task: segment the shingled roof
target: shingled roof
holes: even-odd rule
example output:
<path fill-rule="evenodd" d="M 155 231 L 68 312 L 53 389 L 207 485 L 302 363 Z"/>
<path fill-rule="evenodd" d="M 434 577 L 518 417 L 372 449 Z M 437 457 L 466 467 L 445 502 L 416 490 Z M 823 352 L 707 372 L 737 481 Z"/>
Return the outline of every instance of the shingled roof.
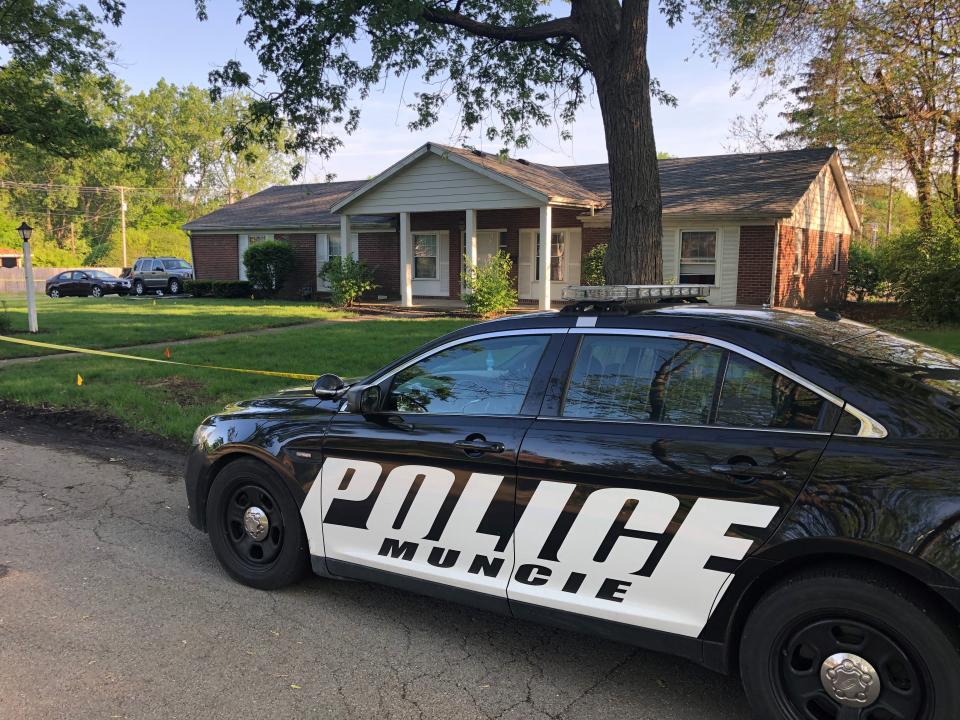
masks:
<path fill-rule="evenodd" d="M 837 152 L 832 148 L 812 148 L 803 150 L 663 159 L 659 163 L 664 214 L 788 217 L 824 167 Z M 330 211 L 332 207 L 363 188 L 375 185 L 374 181 L 352 181 L 272 187 L 185 224 L 184 229 L 195 231 L 257 229 L 293 229 L 337 226 L 340 216 Z M 609 214 L 610 190 L 609 170 L 606 163 L 555 167 L 473 150 L 429 143 L 407 159 L 428 149 L 455 157 L 460 163 L 477 166 L 488 175 L 501 176 L 508 182 L 524 186 L 554 203 L 601 209 L 599 215 Z M 392 223 L 394 218 L 387 216 L 354 216 L 352 223 Z"/>
<path fill-rule="evenodd" d="M 659 161 L 663 213 L 674 214 L 789 216 L 816 177 L 837 151 L 833 148 L 812 148 L 800 150 L 663 159 Z M 559 167 L 560 171 L 587 189 L 610 200 L 609 166 L 601 164 Z"/>
<path fill-rule="evenodd" d="M 192 231 L 263 229 L 290 230 L 340 225 L 339 215 L 330 212 L 330 206 L 366 183 L 362 180 L 324 183 L 273 186 L 185 224 L 183 229 Z M 394 218 L 377 216 L 357 216 L 351 219 L 354 224 L 369 224 L 392 223 Z"/>

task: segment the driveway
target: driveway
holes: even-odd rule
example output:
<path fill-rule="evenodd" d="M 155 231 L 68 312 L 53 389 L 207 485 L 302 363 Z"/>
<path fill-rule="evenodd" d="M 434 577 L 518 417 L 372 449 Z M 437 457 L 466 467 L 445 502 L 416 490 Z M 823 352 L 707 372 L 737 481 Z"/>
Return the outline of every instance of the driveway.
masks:
<path fill-rule="evenodd" d="M 185 718 L 520 718 L 741 719 L 749 716 L 738 684 L 681 660 L 377 586 L 312 579 L 292 589 L 267 594 L 229 581 L 216 563 L 205 536 L 187 524 L 178 453 L 138 446 L 134 439 L 100 442 L 92 438 L 0 416 L 0 718 Z"/>

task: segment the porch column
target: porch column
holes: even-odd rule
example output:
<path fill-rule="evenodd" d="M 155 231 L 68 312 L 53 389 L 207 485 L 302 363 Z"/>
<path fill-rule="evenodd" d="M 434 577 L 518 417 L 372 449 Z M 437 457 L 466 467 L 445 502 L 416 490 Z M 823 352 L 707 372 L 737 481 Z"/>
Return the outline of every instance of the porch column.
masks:
<path fill-rule="evenodd" d="M 466 216 L 465 223 L 465 237 L 467 252 L 466 262 L 464 268 L 464 275 L 470 267 L 475 268 L 477 264 L 478 253 L 477 252 L 477 211 L 474 209 L 469 209 L 465 211 Z"/>
<path fill-rule="evenodd" d="M 413 252 L 412 237 L 410 229 L 410 212 L 400 212 L 399 217 L 400 239 L 400 283 L 401 305 L 408 308 L 413 306 L 412 290 L 413 268 Z"/>
<path fill-rule="evenodd" d="M 343 256 L 351 256 L 358 260 L 358 248 L 351 247 L 351 220 L 349 215 L 345 214 L 340 214 L 340 239 Z"/>
<path fill-rule="evenodd" d="M 551 309 L 551 276 L 550 272 L 552 245 L 552 209 L 550 205 L 540 207 L 540 223 L 539 227 L 540 247 L 539 270 L 540 284 L 539 307 L 542 311 Z"/>

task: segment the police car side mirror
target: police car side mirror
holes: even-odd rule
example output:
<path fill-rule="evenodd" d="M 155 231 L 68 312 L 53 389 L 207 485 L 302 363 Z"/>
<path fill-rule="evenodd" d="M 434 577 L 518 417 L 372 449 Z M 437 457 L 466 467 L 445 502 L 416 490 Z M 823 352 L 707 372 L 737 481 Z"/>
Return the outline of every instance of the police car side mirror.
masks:
<path fill-rule="evenodd" d="M 348 412 L 367 415 L 375 413 L 379 411 L 381 403 L 381 394 L 380 387 L 376 385 L 364 386 L 352 387 L 347 394 L 347 408 Z"/>
<path fill-rule="evenodd" d="M 342 392 L 346 385 L 340 377 L 334 374 L 328 373 L 318 377 L 313 385 L 313 394 L 320 399 L 334 399 L 342 394 Z"/>

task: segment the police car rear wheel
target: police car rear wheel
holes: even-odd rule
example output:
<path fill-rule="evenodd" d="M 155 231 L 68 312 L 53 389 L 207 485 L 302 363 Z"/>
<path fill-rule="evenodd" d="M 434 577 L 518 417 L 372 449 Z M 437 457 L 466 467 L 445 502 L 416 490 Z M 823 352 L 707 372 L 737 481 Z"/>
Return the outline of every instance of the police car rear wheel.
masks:
<path fill-rule="evenodd" d="M 757 718 L 782 718 L 792 720 L 949 720 L 960 705 L 960 691 L 955 680 L 960 672 L 960 646 L 955 628 L 937 609 L 899 580 L 868 572 L 823 569 L 794 577 L 764 594 L 751 613 L 741 638 L 740 667 L 744 687 Z"/>
<path fill-rule="evenodd" d="M 254 459 L 242 459 L 230 463 L 215 477 L 209 493 L 207 505 L 207 527 L 215 554 L 223 567 L 236 580 L 259 589 L 275 589 L 299 581 L 307 571 L 309 558 L 305 534 L 300 518 L 299 508 L 282 481 L 267 467 Z"/>

